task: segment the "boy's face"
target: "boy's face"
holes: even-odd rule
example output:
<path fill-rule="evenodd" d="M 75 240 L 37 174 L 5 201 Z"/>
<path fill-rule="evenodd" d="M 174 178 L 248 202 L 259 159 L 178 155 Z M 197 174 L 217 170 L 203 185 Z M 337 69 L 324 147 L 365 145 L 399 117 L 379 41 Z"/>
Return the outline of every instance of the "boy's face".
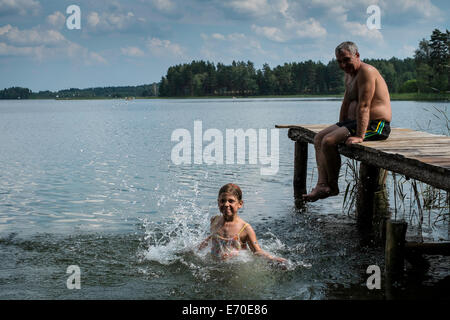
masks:
<path fill-rule="evenodd" d="M 225 220 L 232 220 L 235 215 L 236 215 L 238 211 L 242 206 L 243 202 L 238 200 L 233 194 L 227 193 L 223 193 L 219 196 L 218 201 L 218 206 L 220 211 L 223 215 Z"/>

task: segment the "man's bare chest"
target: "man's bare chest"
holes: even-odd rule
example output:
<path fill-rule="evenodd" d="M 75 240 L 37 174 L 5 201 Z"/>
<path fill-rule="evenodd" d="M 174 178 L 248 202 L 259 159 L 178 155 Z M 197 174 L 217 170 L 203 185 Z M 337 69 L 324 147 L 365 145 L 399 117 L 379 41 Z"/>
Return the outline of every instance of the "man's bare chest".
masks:
<path fill-rule="evenodd" d="M 358 90 L 357 79 L 357 75 L 353 77 L 347 77 L 346 82 L 346 87 L 347 97 L 348 97 L 350 101 L 359 99 L 358 98 Z"/>

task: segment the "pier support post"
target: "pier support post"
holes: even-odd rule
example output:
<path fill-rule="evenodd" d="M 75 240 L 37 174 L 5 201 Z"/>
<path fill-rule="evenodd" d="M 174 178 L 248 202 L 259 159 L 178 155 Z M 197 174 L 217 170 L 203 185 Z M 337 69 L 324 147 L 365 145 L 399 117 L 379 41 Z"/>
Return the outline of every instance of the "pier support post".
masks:
<path fill-rule="evenodd" d="M 297 208 L 301 208 L 305 205 L 302 196 L 302 195 L 307 193 L 306 190 L 307 169 L 308 153 L 308 142 L 296 141 L 295 144 L 294 174 L 293 181 L 294 191 L 295 205 Z"/>
<path fill-rule="evenodd" d="M 356 204 L 356 214 L 358 227 L 363 236 L 368 238 L 372 238 L 379 243 L 384 243 L 385 235 L 385 223 L 387 218 L 389 218 L 388 201 L 385 183 L 387 175 L 387 171 L 361 162 L 360 165 L 359 177 Z"/>
<path fill-rule="evenodd" d="M 395 279 L 399 277 L 403 274 L 405 253 L 404 246 L 405 248 L 405 239 L 407 227 L 407 223 L 403 221 L 396 221 L 388 220 L 386 226 L 386 236 L 385 259 L 385 269 L 386 273 L 390 279 Z"/>

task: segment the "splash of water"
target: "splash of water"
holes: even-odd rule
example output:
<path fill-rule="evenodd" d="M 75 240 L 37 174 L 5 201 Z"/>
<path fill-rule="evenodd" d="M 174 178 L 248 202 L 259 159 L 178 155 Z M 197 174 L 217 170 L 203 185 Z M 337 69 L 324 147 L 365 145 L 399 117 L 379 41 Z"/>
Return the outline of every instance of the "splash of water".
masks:
<path fill-rule="evenodd" d="M 283 266 L 275 263 L 269 262 L 262 258 L 256 256 L 249 250 L 242 250 L 239 255 L 225 261 L 217 261 L 210 254 L 210 244 L 202 250 L 198 250 L 198 246 L 209 234 L 211 211 L 216 214 L 216 207 L 201 208 L 198 204 L 200 195 L 198 183 L 194 183 L 193 198 L 184 198 L 175 191 L 172 196 L 165 196 L 165 199 L 170 198 L 176 199 L 178 204 L 176 208 L 172 210 L 165 220 L 161 222 L 142 220 L 144 231 L 143 243 L 144 247 L 140 255 L 141 262 L 155 262 L 161 267 L 175 266 L 175 270 L 180 267 L 187 269 L 194 278 L 204 283 L 213 279 L 228 279 L 231 273 L 248 285 L 251 280 L 262 281 L 272 278 L 274 272 L 297 270 L 303 268 L 311 268 L 310 264 L 299 261 L 288 260 Z M 276 256 L 280 252 L 291 252 L 281 240 L 271 232 L 261 234 L 259 241 L 264 251 Z M 243 278 L 243 273 L 248 275 Z"/>
<path fill-rule="evenodd" d="M 143 222 L 145 230 L 144 240 L 148 247 L 144 255 L 144 260 L 154 261 L 167 265 L 180 260 L 180 256 L 195 251 L 202 238 L 206 237 L 208 221 L 208 214 L 204 212 L 193 204 L 181 204 L 176 208 L 171 216 L 166 221 L 156 223 L 145 219 Z"/>

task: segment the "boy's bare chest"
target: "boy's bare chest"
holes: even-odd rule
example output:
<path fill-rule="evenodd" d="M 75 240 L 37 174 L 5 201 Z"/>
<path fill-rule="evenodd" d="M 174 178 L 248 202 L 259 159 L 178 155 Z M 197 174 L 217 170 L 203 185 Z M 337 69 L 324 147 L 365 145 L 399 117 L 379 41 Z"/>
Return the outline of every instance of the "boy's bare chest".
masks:
<path fill-rule="evenodd" d="M 237 234 L 239 233 L 239 225 L 235 224 L 231 224 L 229 225 L 225 224 L 218 228 L 218 229 L 216 233 L 221 236 L 224 237 L 233 237 Z"/>
<path fill-rule="evenodd" d="M 239 230 L 238 228 L 233 226 L 234 227 L 224 227 L 220 230 L 223 237 L 232 237 L 238 234 Z"/>

